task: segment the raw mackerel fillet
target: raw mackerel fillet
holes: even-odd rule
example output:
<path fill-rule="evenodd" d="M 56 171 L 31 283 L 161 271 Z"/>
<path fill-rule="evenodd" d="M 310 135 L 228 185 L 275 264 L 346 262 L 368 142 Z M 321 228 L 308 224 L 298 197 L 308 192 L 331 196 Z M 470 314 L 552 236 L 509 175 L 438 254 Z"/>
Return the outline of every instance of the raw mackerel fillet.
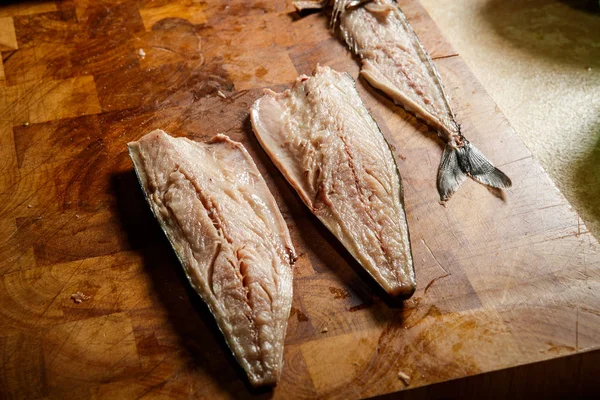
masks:
<path fill-rule="evenodd" d="M 392 296 L 410 297 L 415 289 L 415 279 L 400 176 L 389 146 L 358 94 L 353 80 L 349 75 L 337 72 L 327 67 L 317 67 L 314 77 L 300 76 L 292 89 L 280 94 L 267 90 L 265 95 L 254 103 L 251 109 L 251 120 L 256 137 L 272 160 L 295 189 L 303 201 L 382 287 Z"/>
<path fill-rule="evenodd" d="M 396 102 L 415 114 L 437 130 L 439 135 L 446 143 L 439 170 L 437 185 L 441 200 L 448 200 L 468 176 L 482 184 L 501 189 L 511 187 L 511 181 L 503 172 L 493 166 L 491 162 L 473 145 L 464 137 L 446 95 L 437 69 L 395 1 L 389 0 L 376 0 L 353 8 L 345 9 L 352 2 L 348 0 L 335 0 L 339 7 L 343 4 L 340 18 L 340 32 L 348 45 L 362 60 L 361 73 L 371 85 L 383 91 Z"/>
<path fill-rule="evenodd" d="M 272 195 L 253 161 L 243 146 L 223 135 L 218 135 L 204 144 L 184 138 L 174 138 L 156 129 L 137 141 L 128 144 L 130 155 L 150 207 L 172 245 L 192 286 L 207 304 L 228 344 L 254 386 L 275 384 L 281 374 L 284 341 L 292 300 L 292 266 L 295 255 L 287 227 Z"/>

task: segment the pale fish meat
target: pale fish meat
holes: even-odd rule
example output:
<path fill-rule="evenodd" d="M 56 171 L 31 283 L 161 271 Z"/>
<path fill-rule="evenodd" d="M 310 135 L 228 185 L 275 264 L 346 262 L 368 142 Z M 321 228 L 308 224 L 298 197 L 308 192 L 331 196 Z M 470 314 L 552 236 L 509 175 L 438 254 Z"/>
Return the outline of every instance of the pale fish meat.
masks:
<path fill-rule="evenodd" d="M 229 346 L 254 386 L 275 384 L 281 374 L 285 333 L 292 303 L 292 265 L 296 257 L 287 227 L 272 195 L 252 159 L 243 146 L 223 135 L 218 135 L 204 144 L 184 138 L 174 138 L 160 130 L 154 130 L 137 141 L 128 144 L 130 155 L 148 203 L 174 249 L 192 286 L 205 302 L 212 313 Z"/>
<path fill-rule="evenodd" d="M 387 142 L 359 96 L 353 79 L 347 74 L 337 72 L 330 68 L 317 66 L 314 77 L 302 76 L 298 78 L 293 88 L 282 93 L 268 91 L 251 106 L 251 121 L 256 137 L 269 156 L 309 208 L 338 239 L 362 266 L 389 295 L 407 298 L 413 294 L 416 285 L 401 180 L 393 155 Z"/>
<path fill-rule="evenodd" d="M 446 144 L 438 172 L 437 185 L 441 200 L 448 200 L 465 180 L 467 176 L 485 185 L 500 189 L 512 186 L 511 180 L 491 163 L 479 150 L 464 137 L 446 95 L 437 69 L 396 2 L 391 0 L 358 1 L 354 0 L 335 0 L 332 21 L 338 20 L 341 35 L 351 50 L 362 59 L 361 73 L 370 84 L 385 93 L 395 101 L 424 121 L 437 132 L 440 137 Z"/>

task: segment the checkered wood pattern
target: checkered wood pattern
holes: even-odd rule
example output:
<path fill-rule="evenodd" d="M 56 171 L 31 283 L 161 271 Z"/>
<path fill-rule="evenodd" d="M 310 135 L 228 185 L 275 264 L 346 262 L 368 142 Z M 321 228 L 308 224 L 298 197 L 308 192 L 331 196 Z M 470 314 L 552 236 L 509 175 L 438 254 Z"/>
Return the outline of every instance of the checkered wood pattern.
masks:
<path fill-rule="evenodd" d="M 414 387 L 571 354 L 600 346 L 600 247 L 507 123 L 504 117 L 416 1 L 402 0 L 401 5 L 439 67 L 466 135 L 513 179 L 514 187 L 502 195 L 469 181 L 444 208 L 438 202 L 434 181 L 442 149 L 436 135 L 359 79 L 357 87 L 394 149 L 403 178 L 418 284 L 414 297 L 402 305 L 390 304 L 331 234 L 310 214 L 253 138 L 247 110 L 265 87 L 283 90 L 301 73 L 311 73 L 317 62 L 358 76 L 358 63 L 327 28 L 327 18 L 317 13 L 300 18 L 288 1 L 67 0 L 63 1 L 19 2 L 0 6 L 0 398 L 170 398 L 193 397 L 359 398 L 406 389 L 397 372 L 408 374 Z M 272 394 L 250 390 L 205 307 L 188 285 L 175 257 L 144 202 L 125 145 L 155 128 L 201 140 L 222 132 L 245 144 L 264 175 L 288 223 L 299 257 L 295 268 L 294 301 L 287 333 L 283 377 Z M 91 297 L 77 305 L 70 296 L 78 291 Z"/>

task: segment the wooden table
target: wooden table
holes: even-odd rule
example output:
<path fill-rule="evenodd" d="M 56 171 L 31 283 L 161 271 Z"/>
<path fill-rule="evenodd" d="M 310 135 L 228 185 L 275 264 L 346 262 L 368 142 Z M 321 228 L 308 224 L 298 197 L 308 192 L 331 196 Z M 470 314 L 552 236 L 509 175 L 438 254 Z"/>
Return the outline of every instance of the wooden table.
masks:
<path fill-rule="evenodd" d="M 301 73 L 311 73 L 317 62 L 358 76 L 358 64 L 327 28 L 327 17 L 317 14 L 300 17 L 286 1 L 102 1 L 80 0 L 54 2 L 18 3 L 0 8 L 0 299 L 0 398 L 210 398 L 221 397 L 332 398 L 349 399 L 390 393 L 408 388 L 398 373 L 411 377 L 407 398 L 455 396 L 481 398 L 536 393 L 590 393 L 598 390 L 599 352 L 589 352 L 600 345 L 600 247 L 535 160 L 457 54 L 451 48 L 416 1 L 399 2 L 438 65 L 466 136 L 513 179 L 514 187 L 501 195 L 469 180 L 445 208 L 439 204 L 434 182 L 442 148 L 435 134 L 359 79 L 358 90 L 394 148 L 403 178 L 418 284 L 414 297 L 403 304 L 390 304 L 341 246 L 307 210 L 253 138 L 247 110 L 265 87 L 283 90 Z M 272 391 L 251 391 L 200 299 L 191 291 L 172 251 L 145 204 L 124 145 L 155 128 L 201 140 L 222 132 L 245 144 L 268 182 L 285 217 L 300 257 L 295 267 L 294 301 L 286 339 L 285 364 L 280 384 Z M 90 298 L 78 303 L 71 298 L 77 291 Z M 432 384 L 484 373 L 488 374 L 436 385 Z"/>

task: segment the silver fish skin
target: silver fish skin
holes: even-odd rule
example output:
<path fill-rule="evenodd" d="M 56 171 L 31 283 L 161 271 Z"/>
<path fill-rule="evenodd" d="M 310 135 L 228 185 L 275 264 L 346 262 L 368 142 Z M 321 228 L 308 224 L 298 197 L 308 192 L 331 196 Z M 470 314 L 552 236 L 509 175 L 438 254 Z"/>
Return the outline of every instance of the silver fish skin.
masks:
<path fill-rule="evenodd" d="M 174 138 L 160 130 L 154 130 L 137 141 L 128 144 L 129 152 L 147 201 L 176 253 L 192 286 L 208 306 L 235 357 L 246 372 L 251 385 L 259 386 L 276 384 L 282 369 L 284 340 L 292 302 L 292 264 L 296 257 L 287 227 L 273 197 L 252 159 L 243 146 L 223 135 L 218 135 L 207 142 L 197 142 L 184 138 Z"/>
<path fill-rule="evenodd" d="M 291 90 L 279 94 L 269 90 L 251 106 L 251 121 L 256 137 L 269 156 L 309 208 L 338 239 L 361 265 L 389 295 L 404 298 L 411 297 L 416 286 L 401 180 L 393 155 L 387 142 L 359 96 L 354 81 L 348 74 L 340 73 L 328 67 L 317 67 L 313 77 L 300 76 Z"/>
<path fill-rule="evenodd" d="M 448 200 L 456 191 L 468 176 L 485 185 L 500 189 L 512 187 L 511 179 L 497 168 L 471 143 L 464 137 L 443 87 L 442 81 L 435 65 L 396 2 L 391 0 L 375 0 L 353 7 L 354 0 L 337 0 L 328 2 L 334 4 L 334 11 L 339 22 L 339 31 L 350 50 L 362 59 L 361 73 L 372 86 L 382 91 L 397 103 L 432 127 L 446 144 L 438 172 L 437 181 L 438 192 L 442 201 Z"/>

